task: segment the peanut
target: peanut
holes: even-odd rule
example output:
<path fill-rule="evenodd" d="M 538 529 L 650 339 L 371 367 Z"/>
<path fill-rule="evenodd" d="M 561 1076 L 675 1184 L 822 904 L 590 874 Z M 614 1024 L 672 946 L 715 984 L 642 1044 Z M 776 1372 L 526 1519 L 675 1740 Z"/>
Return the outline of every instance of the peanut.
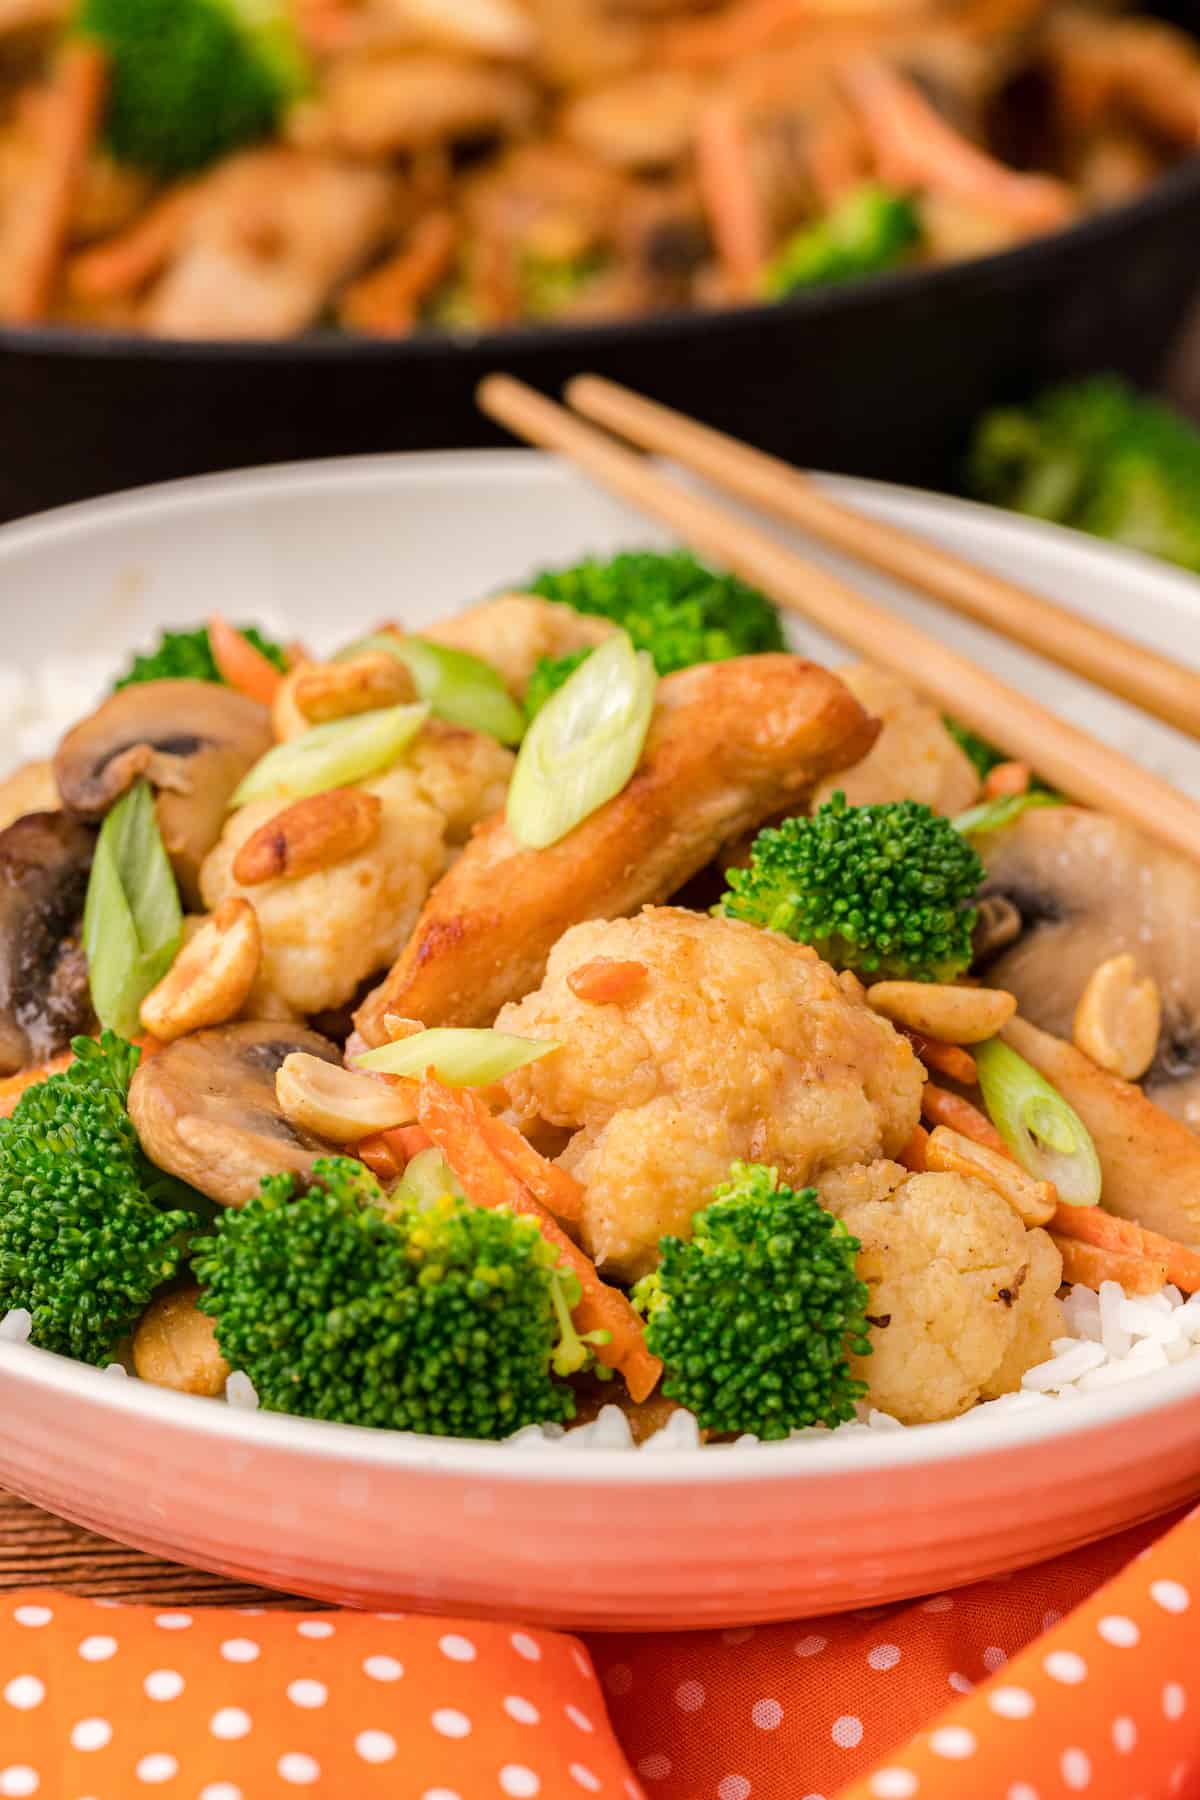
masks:
<path fill-rule="evenodd" d="M 1136 1081 L 1147 1072 L 1156 1052 L 1161 1028 L 1162 1009 L 1160 989 L 1152 977 L 1138 981 L 1135 958 L 1125 952 L 1108 959 L 1095 968 L 1079 1000 L 1074 1017 L 1072 1035 L 1075 1046 L 1101 1068 L 1128 1081 Z"/>
<path fill-rule="evenodd" d="M 1016 998 L 1005 990 L 942 984 L 896 981 L 874 983 L 867 991 L 868 1005 L 901 1026 L 950 1044 L 975 1044 L 995 1035 L 1016 1011 Z"/>
<path fill-rule="evenodd" d="M 231 866 L 234 879 L 246 887 L 272 880 L 298 878 L 332 865 L 363 850 L 377 835 L 383 806 L 378 796 L 358 788 L 333 788 L 295 802 L 257 828 L 240 847 Z"/>
<path fill-rule="evenodd" d="M 310 725 L 409 702 L 417 697 L 412 675 L 405 664 L 385 652 L 375 651 L 343 662 L 309 665 L 299 671 L 293 689 L 293 698 L 297 709 Z"/>
<path fill-rule="evenodd" d="M 230 1370 L 217 1345 L 213 1321 L 198 1309 L 199 1288 L 191 1286 L 162 1294 L 152 1302 L 136 1330 L 133 1341 L 133 1360 L 137 1375 L 145 1381 L 181 1392 L 216 1397 L 221 1394 Z"/>
<path fill-rule="evenodd" d="M 338 1143 L 356 1143 L 376 1133 L 412 1123 L 417 1116 L 415 1083 L 402 1083 L 343 1068 L 306 1053 L 295 1052 L 286 1057 L 276 1076 L 276 1097 L 286 1118 L 294 1125 Z"/>
<path fill-rule="evenodd" d="M 1036 1181 L 1009 1158 L 945 1126 L 938 1126 L 930 1135 L 925 1150 L 926 1166 L 931 1170 L 957 1174 L 982 1181 L 1008 1202 L 1027 1228 L 1043 1225 L 1053 1216 L 1059 1200 L 1053 1183 Z"/>
<path fill-rule="evenodd" d="M 261 935 L 257 915 L 252 905 L 242 897 L 233 896 L 223 901 L 189 938 L 165 976 L 141 1003 L 140 1016 L 144 1029 L 165 1043 L 203 1027 L 225 1023 L 236 1016 L 245 1004 L 258 973 L 261 954 Z"/>

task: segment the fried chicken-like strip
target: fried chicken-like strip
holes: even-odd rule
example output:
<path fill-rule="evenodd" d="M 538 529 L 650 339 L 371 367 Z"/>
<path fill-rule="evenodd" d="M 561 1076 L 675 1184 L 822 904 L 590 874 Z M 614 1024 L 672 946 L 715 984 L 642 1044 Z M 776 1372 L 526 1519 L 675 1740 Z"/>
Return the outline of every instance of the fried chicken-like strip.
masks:
<path fill-rule="evenodd" d="M 369 1044 L 386 1042 L 384 1014 L 395 1013 L 434 1025 L 489 1025 L 501 1006 L 538 986 L 551 948 L 568 926 L 588 919 L 617 917 L 666 899 L 717 855 L 721 846 L 803 800 L 825 775 L 855 763 L 869 750 L 880 728 L 836 676 L 794 655 L 769 654 L 697 666 L 666 677 L 659 685 L 655 714 L 640 764 L 626 787 L 559 842 L 541 851 L 521 848 L 501 815 L 480 826 L 461 857 L 431 892 L 411 938 L 384 982 L 368 996 L 355 1022 Z"/>

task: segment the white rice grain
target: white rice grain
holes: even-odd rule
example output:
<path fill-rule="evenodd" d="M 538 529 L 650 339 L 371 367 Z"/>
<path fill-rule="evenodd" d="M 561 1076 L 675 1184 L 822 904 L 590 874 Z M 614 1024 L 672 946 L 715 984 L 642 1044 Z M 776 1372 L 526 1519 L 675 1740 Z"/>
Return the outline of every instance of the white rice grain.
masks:
<path fill-rule="evenodd" d="M 0 1340 L 21 1344 L 29 1342 L 33 1324 L 31 1312 L 24 1308 L 16 1308 L 6 1312 L 0 1320 Z"/>
<path fill-rule="evenodd" d="M 257 1410 L 259 1406 L 258 1394 L 248 1376 L 243 1371 L 233 1371 L 227 1378 L 225 1386 L 225 1397 L 228 1404 L 236 1409 L 251 1411 Z"/>

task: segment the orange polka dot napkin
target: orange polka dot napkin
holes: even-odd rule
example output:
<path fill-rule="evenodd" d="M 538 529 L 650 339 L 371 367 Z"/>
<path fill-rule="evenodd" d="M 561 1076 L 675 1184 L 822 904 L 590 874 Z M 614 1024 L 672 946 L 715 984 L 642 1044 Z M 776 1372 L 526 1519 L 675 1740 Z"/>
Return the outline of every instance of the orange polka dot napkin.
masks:
<path fill-rule="evenodd" d="M 271 1800 L 304 1792 L 348 1800 L 845 1800 L 1200 1800 L 1200 1509 L 1165 1528 L 1162 1520 L 1019 1575 L 913 1603 L 784 1626 L 649 1636 L 594 1636 L 588 1649 L 567 1634 L 526 1626 L 384 1614 L 117 1606 L 39 1590 L 0 1599 L 0 1796 L 61 1800 Z"/>

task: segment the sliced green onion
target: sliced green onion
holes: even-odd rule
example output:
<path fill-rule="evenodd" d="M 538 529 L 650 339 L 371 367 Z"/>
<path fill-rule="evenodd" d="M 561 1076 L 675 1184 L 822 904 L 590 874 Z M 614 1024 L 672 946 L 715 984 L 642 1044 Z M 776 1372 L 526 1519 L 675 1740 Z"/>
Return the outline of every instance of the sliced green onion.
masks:
<path fill-rule="evenodd" d="M 431 1067 L 444 1082 L 460 1087 L 488 1086 L 561 1046 L 554 1040 L 533 1040 L 490 1029 L 434 1028 L 360 1054 L 355 1060 L 358 1067 L 391 1075 L 419 1078 Z"/>
<path fill-rule="evenodd" d="M 526 729 L 523 711 L 510 696 L 498 672 L 487 662 L 465 651 L 421 638 L 382 631 L 360 640 L 338 654 L 334 660 L 343 661 L 372 651 L 388 653 L 409 667 L 419 698 L 428 703 L 434 715 L 446 721 L 495 736 L 503 744 L 516 745 Z"/>
<path fill-rule="evenodd" d="M 1062 797 L 1042 789 L 1035 789 L 1020 794 L 1005 796 L 980 803 L 955 817 L 951 823 L 962 835 L 978 835 L 999 830 L 1030 809 L 1062 805 Z"/>
<path fill-rule="evenodd" d="M 170 968 L 182 939 L 182 912 L 175 878 L 163 843 L 150 785 L 140 780 L 117 802 L 105 819 L 98 836 L 85 904 L 83 934 L 92 1003 L 100 1024 L 128 1038 L 138 1035 L 140 1003 Z"/>
<path fill-rule="evenodd" d="M 525 847 L 544 848 L 557 842 L 625 787 L 641 756 L 653 712 L 656 683 L 655 669 L 648 653 L 635 651 L 626 633 L 616 632 L 595 649 L 538 712 L 521 745 L 507 799 L 507 821 L 513 836 Z"/>
<path fill-rule="evenodd" d="M 1091 1136 L 1077 1114 L 1056 1090 L 1027 1061 L 997 1038 L 973 1048 L 981 1092 L 990 1117 L 1023 1169 L 1038 1179 L 1053 1182 L 1063 1203 L 1081 1206 L 1093 1206 L 1099 1202 L 1102 1182 L 1101 1167 Z"/>
<path fill-rule="evenodd" d="M 399 1182 L 389 1191 L 386 1202 L 388 1209 L 401 1205 L 410 1205 L 421 1211 L 428 1211 L 446 1197 L 465 1198 L 464 1192 L 440 1150 L 431 1148 L 419 1152 L 409 1161 Z"/>
<path fill-rule="evenodd" d="M 231 805 L 238 808 L 252 800 L 270 796 L 287 802 L 364 779 L 392 765 L 428 718 L 429 706 L 419 703 L 386 708 L 318 725 L 297 737 L 270 749 L 249 771 L 233 795 Z"/>

